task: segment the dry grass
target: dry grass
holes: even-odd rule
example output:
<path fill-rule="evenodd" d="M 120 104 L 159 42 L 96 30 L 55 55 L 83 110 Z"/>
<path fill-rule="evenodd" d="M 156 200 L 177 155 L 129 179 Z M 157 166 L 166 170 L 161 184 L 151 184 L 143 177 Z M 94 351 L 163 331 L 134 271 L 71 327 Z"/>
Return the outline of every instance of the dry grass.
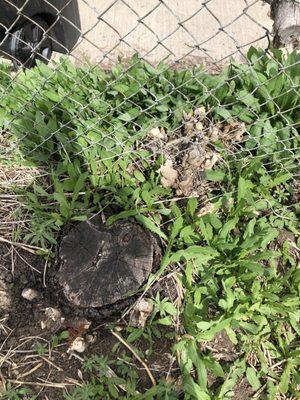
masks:
<path fill-rule="evenodd" d="M 6 339 L 0 348 L 0 370 L 5 370 L 5 375 L 1 375 L 2 386 L 4 390 L 10 382 L 16 387 L 33 387 L 38 388 L 38 396 L 40 396 L 44 389 L 48 388 L 65 389 L 76 385 L 81 387 L 82 383 L 78 380 L 66 376 L 61 382 L 57 382 L 57 371 L 61 373 L 64 370 L 59 366 L 55 364 L 55 359 L 59 351 L 52 350 L 50 342 L 42 336 L 25 336 L 20 339 L 18 344 L 14 347 L 6 345 L 7 341 Z M 36 344 L 42 342 L 47 349 L 43 354 L 39 354 Z M 41 369 L 47 370 L 47 377 L 43 378 L 36 373 Z M 12 332 L 7 335 L 8 339 Z"/>
<path fill-rule="evenodd" d="M 22 190 L 28 187 L 37 179 L 44 178 L 47 174 L 44 170 L 36 168 L 19 165 L 14 159 L 12 153 L 6 151 L 6 158 L 1 160 L 0 161 L 0 240 L 3 241 L 15 242 L 15 233 L 25 228 L 26 224 L 30 221 L 30 217 L 24 207 L 22 200 Z M 3 139 L 0 143 L 0 148 L 4 146 Z"/>

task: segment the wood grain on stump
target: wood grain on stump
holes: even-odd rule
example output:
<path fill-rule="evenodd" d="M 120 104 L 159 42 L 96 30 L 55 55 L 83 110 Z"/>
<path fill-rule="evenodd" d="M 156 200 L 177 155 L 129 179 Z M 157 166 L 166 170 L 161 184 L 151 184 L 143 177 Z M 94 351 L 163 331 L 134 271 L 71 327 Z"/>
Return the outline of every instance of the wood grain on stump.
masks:
<path fill-rule="evenodd" d="M 154 257 L 158 245 L 152 234 L 142 229 L 139 225 L 128 222 L 119 222 L 110 227 L 103 226 L 94 219 L 83 222 L 72 229 L 68 235 L 63 238 L 59 254 L 60 259 L 59 282 L 67 299 L 75 306 L 84 308 L 93 307 L 100 307 L 111 304 L 124 298 L 129 294 L 136 291 L 147 279 L 153 267 Z"/>

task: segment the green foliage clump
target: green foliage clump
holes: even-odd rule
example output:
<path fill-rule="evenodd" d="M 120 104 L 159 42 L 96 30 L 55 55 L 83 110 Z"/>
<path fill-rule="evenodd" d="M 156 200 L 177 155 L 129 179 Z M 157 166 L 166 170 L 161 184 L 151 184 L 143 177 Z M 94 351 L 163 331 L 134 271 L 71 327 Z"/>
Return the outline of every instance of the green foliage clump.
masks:
<path fill-rule="evenodd" d="M 230 165 L 244 163 L 253 156 L 268 164 L 268 171 L 283 169 L 292 170 L 296 168 L 296 157 L 299 152 L 299 113 L 297 109 L 299 98 L 299 54 L 293 53 L 286 58 L 278 50 L 270 57 L 260 50 L 250 49 L 248 64 L 238 64 L 234 62 L 219 75 L 210 75 L 201 68 L 185 70 L 174 70 L 162 63 L 155 69 L 135 56 L 127 67 L 118 64 L 109 74 L 95 66 L 75 67 L 65 59 L 54 70 L 42 64 L 31 70 L 21 73 L 8 86 L 7 75 L 2 73 L 4 82 L 0 123 L 11 143 L 15 156 L 19 152 L 21 158 L 31 165 L 49 167 L 51 171 L 50 180 L 45 191 L 45 185 L 35 185 L 27 200 L 28 208 L 32 214 L 32 230 L 26 238 L 35 244 L 55 243 L 55 235 L 60 226 L 70 219 L 81 220 L 101 205 L 114 202 L 123 210 L 137 210 L 136 214 L 152 211 L 165 212 L 163 205 L 156 206 L 157 202 L 172 197 L 171 191 L 163 189 L 159 184 L 158 170 L 163 159 L 152 165 L 148 162 L 149 152 L 136 150 L 136 143 L 143 139 L 151 127 L 160 126 L 172 132 L 181 125 L 183 112 L 192 110 L 198 105 L 204 105 L 213 119 L 228 122 L 238 118 L 246 123 L 249 137 L 241 151 L 228 161 Z M 127 170 L 130 164 L 139 164 L 133 175 Z M 232 174 L 237 169 L 233 166 Z"/>

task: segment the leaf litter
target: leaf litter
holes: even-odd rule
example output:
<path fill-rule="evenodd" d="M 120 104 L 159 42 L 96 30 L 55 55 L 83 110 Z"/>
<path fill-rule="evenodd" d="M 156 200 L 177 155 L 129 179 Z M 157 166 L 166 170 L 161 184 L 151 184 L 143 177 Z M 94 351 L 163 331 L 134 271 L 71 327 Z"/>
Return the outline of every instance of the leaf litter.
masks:
<path fill-rule="evenodd" d="M 153 162 L 162 156 L 164 161 L 159 170 L 161 177 L 161 185 L 165 188 L 173 188 L 178 196 L 196 197 L 200 197 L 206 194 L 208 190 L 213 190 L 216 185 L 214 182 L 208 182 L 206 175 L 207 171 L 216 169 L 218 165 L 224 162 L 222 154 L 224 150 L 232 154 L 239 149 L 237 145 L 245 140 L 246 134 L 246 127 L 244 123 L 233 121 L 229 123 L 222 123 L 210 120 L 208 112 L 204 107 L 199 107 L 189 113 L 184 113 L 183 121 L 181 127 L 174 132 L 166 132 L 164 128 L 158 127 L 151 129 L 145 139 L 141 143 L 140 148 L 150 151 Z"/>

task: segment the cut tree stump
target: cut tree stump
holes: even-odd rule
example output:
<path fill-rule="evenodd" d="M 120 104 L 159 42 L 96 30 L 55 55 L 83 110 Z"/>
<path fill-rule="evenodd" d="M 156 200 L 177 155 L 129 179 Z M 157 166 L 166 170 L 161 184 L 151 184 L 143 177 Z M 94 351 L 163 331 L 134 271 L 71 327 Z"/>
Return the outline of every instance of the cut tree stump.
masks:
<path fill-rule="evenodd" d="M 119 222 L 110 227 L 103 226 L 95 217 L 91 220 L 80 223 L 63 238 L 59 252 L 60 263 L 58 280 L 68 301 L 77 307 L 88 308 L 97 308 L 112 304 L 136 292 L 147 279 L 157 260 L 157 254 L 160 254 L 160 248 L 154 236 L 138 225 L 130 222 Z"/>

